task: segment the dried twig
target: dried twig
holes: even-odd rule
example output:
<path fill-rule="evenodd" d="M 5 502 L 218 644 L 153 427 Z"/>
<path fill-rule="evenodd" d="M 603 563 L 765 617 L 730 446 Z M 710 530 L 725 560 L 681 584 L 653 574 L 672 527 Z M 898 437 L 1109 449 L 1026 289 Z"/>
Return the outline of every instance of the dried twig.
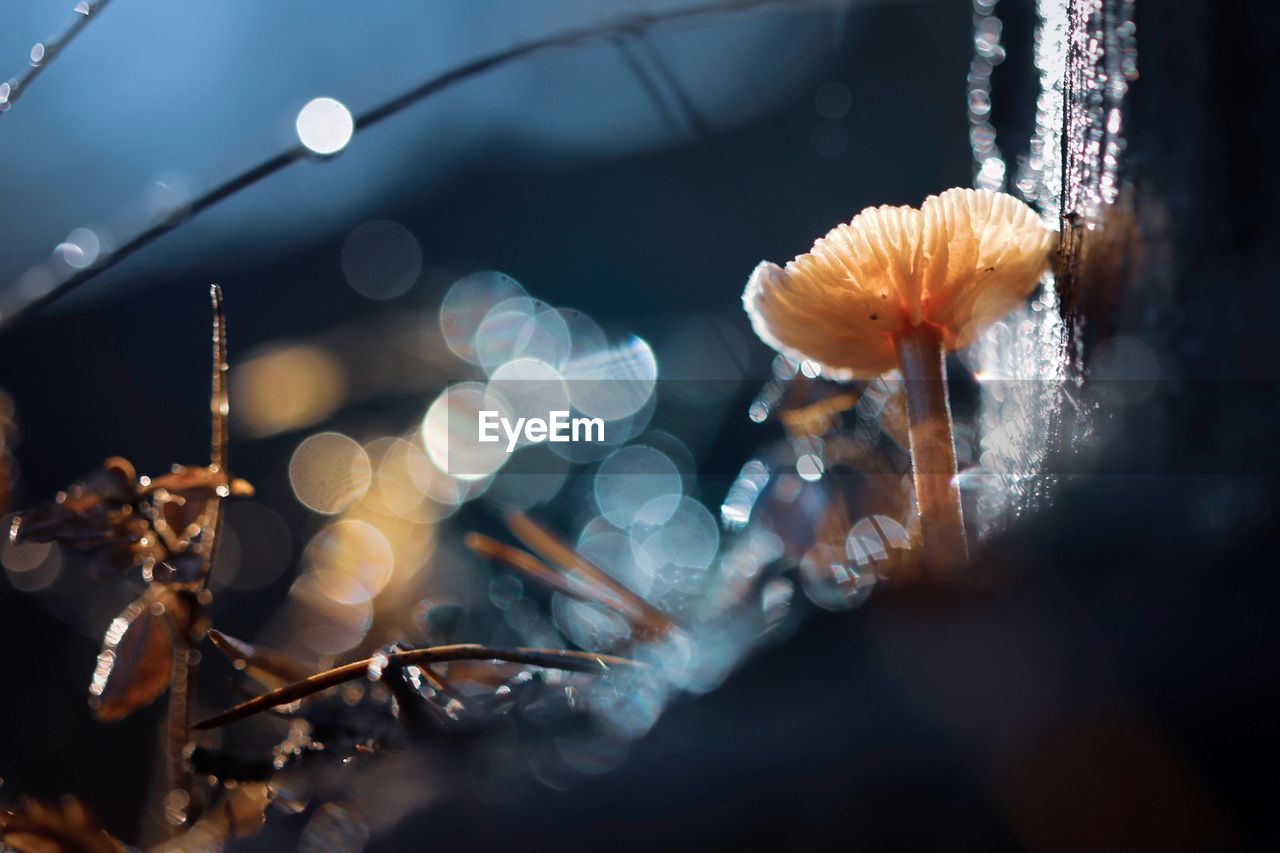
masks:
<path fill-rule="evenodd" d="M 511 567 L 526 577 L 550 589 L 582 602 L 604 606 L 625 619 L 633 631 L 646 639 L 666 633 L 667 628 L 655 631 L 654 621 L 639 613 L 631 601 L 620 596 L 610 588 L 552 567 L 528 552 L 479 533 L 471 532 L 465 538 L 465 543 L 473 552 Z"/>
<path fill-rule="evenodd" d="M 523 543 L 579 582 L 609 591 L 618 603 L 615 607 L 633 622 L 643 627 L 646 633 L 652 636 L 661 636 L 677 630 L 678 626 L 664 613 L 644 598 L 627 587 L 583 555 L 563 542 L 528 516 L 521 513 L 515 513 L 507 517 L 507 525 Z"/>
<path fill-rule="evenodd" d="M 417 649 L 380 655 L 383 664 L 426 666 L 430 664 L 464 660 L 499 661 L 587 673 L 603 673 L 615 668 L 643 666 L 637 662 L 621 657 L 576 651 L 517 648 L 513 649 L 497 649 L 474 644 L 460 644 Z M 366 676 L 374 659 L 368 658 L 334 668 L 264 694 L 196 724 L 194 728 L 202 730 L 215 728 L 278 706 L 288 704 L 342 683 Z"/>
<path fill-rule="evenodd" d="M 258 681 L 269 680 L 264 682 L 269 687 L 271 683 L 284 684 L 304 679 L 310 674 L 303 665 L 286 654 L 247 643 L 211 628 L 206 635 L 215 647 L 221 652 L 239 669 L 244 669 Z"/>
<path fill-rule="evenodd" d="M 73 9 L 75 17 L 70 25 L 59 35 L 53 39 L 36 43 L 31 50 L 28 68 L 14 78 L 0 84 L 0 114 L 4 113 L 22 96 L 35 80 L 88 24 L 90 20 L 94 18 L 106 7 L 110 0 L 80 0 Z"/>
<path fill-rule="evenodd" d="M 571 28 L 520 42 L 449 69 L 400 94 L 357 115 L 354 122 L 357 133 L 445 89 L 515 61 L 543 52 L 626 35 L 634 36 L 675 21 L 744 11 L 772 5 L 830 5 L 848 0 L 713 0 L 708 2 L 663 12 L 641 12 L 620 16 L 602 24 Z M 277 154 L 210 189 L 183 207 L 182 216 L 164 217 L 124 242 L 111 254 L 96 264 L 74 272 L 61 280 L 48 290 L 0 319 L 0 335 L 28 314 L 68 294 L 213 206 L 297 161 L 314 156 L 300 144 Z"/>
<path fill-rule="evenodd" d="M 271 689 L 306 679 L 311 674 L 308 669 L 288 655 L 275 650 L 248 643 L 225 634 L 215 629 L 210 629 L 207 635 L 213 645 L 229 659 L 237 669 L 245 670 L 253 679 Z M 421 669 L 425 678 L 432 688 L 451 697 L 456 697 L 456 690 L 426 666 Z"/>

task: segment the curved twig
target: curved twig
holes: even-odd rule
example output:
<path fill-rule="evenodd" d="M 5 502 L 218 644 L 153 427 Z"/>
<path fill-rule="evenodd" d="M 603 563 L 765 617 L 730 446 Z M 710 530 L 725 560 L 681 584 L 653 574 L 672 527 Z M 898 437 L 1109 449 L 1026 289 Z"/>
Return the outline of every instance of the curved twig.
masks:
<path fill-rule="evenodd" d="M 673 21 L 744 11 L 754 8 L 785 3 L 829 5 L 841 0 L 711 0 L 705 3 L 663 12 L 642 12 L 621 16 L 602 24 L 572 28 L 518 43 L 449 69 L 402 93 L 357 115 L 354 120 L 355 132 L 360 131 L 396 114 L 434 94 L 516 60 L 553 49 L 569 47 L 622 35 L 636 35 Z M 214 187 L 184 206 L 180 216 L 163 217 L 122 244 L 101 262 L 70 274 L 47 291 L 0 319 L 0 335 L 7 331 L 28 314 L 68 294 L 218 203 L 297 161 L 315 156 L 300 144 L 283 151 Z"/>
<path fill-rule="evenodd" d="M 36 43 L 33 47 L 29 67 L 16 77 L 0 84 L 0 114 L 4 113 L 22 96 L 35 80 L 88 24 L 94 18 L 106 7 L 110 0 L 80 0 L 73 9 L 75 17 L 70 25 L 59 35 L 53 39 Z"/>
<path fill-rule="evenodd" d="M 466 660 L 485 660 L 524 664 L 553 669 L 590 673 L 603 673 L 615 668 L 644 666 L 628 658 L 578 651 L 518 648 L 514 649 L 496 649 L 474 644 L 457 644 L 404 651 L 385 655 L 386 662 L 399 665 L 421 665 Z M 196 724 L 194 728 L 204 730 L 215 728 L 281 705 L 288 704 L 331 687 L 365 676 L 373 662 L 372 658 L 357 661 L 322 672 L 264 694 Z"/>

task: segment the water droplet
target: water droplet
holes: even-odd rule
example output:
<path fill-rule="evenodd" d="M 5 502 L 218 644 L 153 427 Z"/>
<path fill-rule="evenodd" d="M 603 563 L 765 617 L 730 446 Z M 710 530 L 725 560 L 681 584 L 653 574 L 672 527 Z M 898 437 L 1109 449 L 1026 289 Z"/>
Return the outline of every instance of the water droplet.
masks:
<path fill-rule="evenodd" d="M 825 470 L 825 466 L 821 457 L 812 453 L 802 454 L 797 460 L 796 467 L 797 474 L 804 480 L 810 482 L 815 482 L 821 478 Z"/>
<path fill-rule="evenodd" d="M 318 155 L 331 156 L 341 151 L 349 144 L 354 132 L 354 120 L 349 110 L 340 102 L 330 97 L 320 97 L 308 102 L 299 112 L 295 124 L 299 141 L 309 150 Z"/>
<path fill-rule="evenodd" d="M 101 242 L 98 236 L 93 230 L 86 228 L 76 228 L 70 232 L 64 241 L 55 247 L 54 254 L 66 264 L 74 269 L 85 269 L 95 264 L 99 258 L 102 249 Z"/>

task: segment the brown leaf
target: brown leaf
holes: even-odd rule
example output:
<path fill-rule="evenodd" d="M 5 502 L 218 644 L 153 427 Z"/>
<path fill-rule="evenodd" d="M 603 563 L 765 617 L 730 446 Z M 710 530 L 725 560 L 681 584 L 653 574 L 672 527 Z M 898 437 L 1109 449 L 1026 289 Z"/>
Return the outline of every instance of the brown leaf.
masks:
<path fill-rule="evenodd" d="M 66 797 L 56 806 L 25 798 L 21 802 L 17 811 L 6 813 L 0 810 L 0 839 L 6 847 L 25 853 L 124 853 L 124 846 L 100 827 L 81 802 L 71 797 Z"/>
<path fill-rule="evenodd" d="M 229 482 L 226 474 L 212 468 L 174 465 L 169 473 L 150 480 L 143 492 L 154 500 L 160 508 L 166 525 L 179 537 L 189 538 L 198 526 L 203 526 L 210 500 L 215 497 L 244 497 L 253 495 L 253 487 L 245 480 L 233 478 Z"/>
<path fill-rule="evenodd" d="M 170 472 L 154 479 L 138 479 L 132 465 L 121 457 L 112 457 L 98 470 L 58 495 L 53 502 L 17 515 L 10 529 L 12 542 L 57 542 L 92 555 L 97 566 L 120 573 L 135 568 L 148 568 L 160 562 L 196 564 L 172 573 L 196 580 L 203 565 L 203 551 L 192 551 L 191 546 L 211 522 L 210 511 L 214 498 L 249 496 L 254 490 L 247 481 L 231 478 L 210 467 L 174 466 Z"/>
<path fill-rule="evenodd" d="M 33 542 L 55 542 L 92 555 L 95 566 L 106 572 L 122 573 L 132 568 L 148 566 L 168 557 L 168 551 L 154 531 L 139 502 L 141 495 L 133 466 L 122 457 L 112 457 L 104 462 L 103 467 L 58 495 L 53 502 L 19 514 L 12 523 L 9 536 L 14 543 Z"/>
<path fill-rule="evenodd" d="M 169 686 L 173 663 L 175 634 L 186 637 L 193 625 L 194 603 L 189 593 L 155 582 L 116 618 L 106 632 L 90 687 L 90 703 L 96 718 L 104 722 L 116 721 L 155 701 Z"/>
<path fill-rule="evenodd" d="M 59 542 L 81 550 L 89 551 L 134 537 L 135 530 L 127 530 L 135 516 L 133 504 L 137 497 L 137 483 L 133 465 L 119 457 L 111 457 L 101 468 L 57 495 L 53 502 L 23 513 L 15 518 L 10 531 L 10 539 L 17 544 L 28 542 Z"/>

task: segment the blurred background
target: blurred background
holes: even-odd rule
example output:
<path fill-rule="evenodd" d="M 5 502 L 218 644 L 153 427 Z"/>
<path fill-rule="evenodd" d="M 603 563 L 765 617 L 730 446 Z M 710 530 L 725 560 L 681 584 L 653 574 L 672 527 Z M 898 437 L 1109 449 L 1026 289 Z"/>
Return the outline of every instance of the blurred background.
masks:
<path fill-rule="evenodd" d="M 690 496 L 716 514 L 740 465 L 781 432 L 746 415 L 773 356 L 751 333 L 739 300 L 745 277 L 760 259 L 786 260 L 867 204 L 918 204 L 927 194 L 974 182 L 970 92 L 975 6 L 956 0 L 794 2 L 688 20 L 522 59 L 454 86 L 354 137 L 336 157 L 301 160 L 213 208 L 0 336 L 0 415 L 12 423 L 9 511 L 44 500 L 115 453 L 149 473 L 207 458 L 209 282 L 223 284 L 231 336 L 232 469 L 258 490 L 233 508 L 211 616 L 227 634 L 289 646 L 316 661 L 362 647 L 372 608 L 329 648 L 278 618 L 316 552 L 361 548 L 359 532 L 316 545 L 316 534 L 359 499 L 388 456 L 396 464 L 440 390 L 475 371 L 441 339 L 438 310 L 457 282 L 480 270 L 502 271 L 534 298 L 583 313 L 612 341 L 643 340 L 665 376 L 725 381 L 724 397 L 694 421 L 658 422 Z M 1276 583 L 1257 566 L 1269 561 L 1275 466 L 1204 463 L 1213 478 L 1175 479 L 1171 461 L 1198 451 L 1168 399 L 1189 393 L 1163 384 L 1148 408 L 1131 408 L 1115 454 L 1147 453 L 1158 478 L 1074 485 L 1057 508 L 999 542 L 989 561 L 1021 579 L 986 599 L 928 593 L 814 621 L 708 698 L 679 705 L 613 780 L 569 797 L 531 782 L 524 803 L 476 801 L 425 819 L 441 841 L 522 843 L 521 830 L 568 847 L 617 842 L 624 826 L 634 845 L 670 838 L 845 838 L 875 849 L 1107 847 L 1178 812 L 1165 839 L 1276 839 L 1243 767 L 1280 668 L 1269 616 Z M 315 98 L 333 98 L 357 114 L 458 63 L 551 31 L 684 4 L 496 0 L 486 4 L 199 3 L 116 0 L 0 119 L 0 312 L 6 315 L 200 193 L 298 141 L 300 111 Z M 1261 4 L 1228 16 L 1203 2 L 1186 15 L 1138 9 L 1148 88 L 1135 90 L 1130 153 L 1142 206 L 1147 285 L 1162 300 L 1117 308 L 1114 328 L 1146 339 L 1170 375 L 1227 375 L 1243 362 L 1274 379 L 1273 347 L 1236 358 L 1198 344 L 1241 322 L 1239 301 L 1186 321 L 1188 340 L 1169 344 L 1179 294 L 1207 302 L 1215 259 L 1237 258 L 1233 293 L 1254 293 L 1274 215 L 1252 220 L 1264 192 L 1244 182 L 1200 188 L 1208 151 L 1224 169 L 1274 99 L 1275 24 Z M 131 839 L 142 818 L 162 704 L 107 728 L 91 721 L 85 696 L 102 632 L 137 589 L 95 581 L 73 554 L 6 555 L 0 586 L 0 795 L 80 796 L 112 831 Z M 463 604 L 495 594 L 457 546 L 458 531 L 491 528 L 504 505 L 452 495 L 426 515 L 398 516 L 415 563 L 429 567 L 395 603 Z M 993 74 L 991 122 L 1016 151 L 1032 133 L 1038 90 L 1031 0 L 1001 0 L 1005 58 Z M 66 26 L 63 4 L 10 0 L 0 15 L 0 73 L 20 71 L 33 42 Z M 295 462 L 301 447 L 371 465 L 364 483 L 306 481 Z M 1212 106 L 1175 81 L 1222 73 L 1230 55 L 1257 77 L 1223 80 L 1229 104 Z M 211 710 L 232 699 L 230 669 L 217 660 L 203 674 Z M 583 521 L 572 484 L 546 518 L 564 530 Z M 1238 588 L 1205 582 L 1217 565 L 1243 567 Z M 1061 834 L 1062 815 L 1079 802 L 1082 832 Z M 1239 414 L 1224 403 L 1205 430 L 1225 429 Z M 1169 125 L 1178 110 L 1195 125 L 1175 141 Z"/>

